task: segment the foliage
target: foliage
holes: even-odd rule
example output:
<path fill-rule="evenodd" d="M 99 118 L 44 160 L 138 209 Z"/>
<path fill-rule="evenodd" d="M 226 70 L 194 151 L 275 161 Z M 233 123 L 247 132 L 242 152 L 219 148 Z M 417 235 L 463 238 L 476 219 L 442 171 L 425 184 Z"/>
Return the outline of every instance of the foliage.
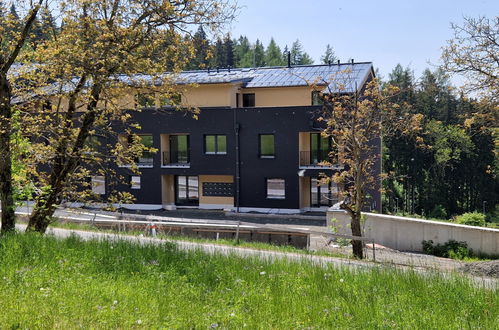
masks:
<path fill-rule="evenodd" d="M 342 169 L 335 171 L 331 179 L 341 188 L 342 201 L 339 207 L 346 210 L 351 219 L 352 236 L 362 236 L 361 223 L 361 213 L 368 201 L 369 190 L 380 189 L 376 186 L 380 175 L 374 171 L 379 163 L 381 125 L 383 120 L 395 124 L 394 116 L 398 111 L 389 100 L 394 91 L 389 88 L 381 90 L 377 78 L 372 78 L 363 89 L 359 91 L 360 86 L 355 86 L 353 92 L 345 92 L 344 88 L 352 85 L 353 80 L 347 70 L 344 81 L 335 81 L 338 91 L 331 90 L 322 94 L 324 101 L 323 114 L 320 120 L 325 121 L 326 127 L 322 134 L 331 138 L 334 151 L 330 156 L 334 157 L 334 161 L 342 165 Z M 354 255 L 359 258 L 363 257 L 362 241 L 352 241 Z"/>
<path fill-rule="evenodd" d="M 173 88 L 169 77 L 160 77 L 166 70 L 177 72 L 183 68 L 192 55 L 192 40 L 185 31 L 200 24 L 216 29 L 234 17 L 235 7 L 226 1 L 143 2 L 136 0 L 116 0 L 103 2 L 96 0 L 69 0 L 60 2 L 55 9 L 64 27 L 57 32 L 57 37 L 41 41 L 32 56 L 34 62 L 23 76 L 27 91 L 38 94 L 36 102 L 24 104 L 23 128 L 35 141 L 34 152 L 29 162 L 31 167 L 44 170 L 36 173 L 36 180 L 41 192 L 37 196 L 27 229 L 44 232 L 57 205 L 66 199 L 74 200 L 99 197 L 90 192 L 89 177 L 97 175 L 109 178 L 115 174 L 110 163 L 130 165 L 132 173 L 138 171 L 135 159 L 145 152 L 155 152 L 152 148 L 143 146 L 137 134 L 140 127 L 131 123 L 123 126 L 120 140 L 113 128 L 129 120 L 131 109 L 135 109 L 134 98 L 125 100 L 122 96 L 152 89 L 150 83 L 138 77 L 137 73 L 148 74 L 161 84 L 151 92 L 174 101 L 174 96 L 181 92 Z M 100 150 L 92 150 L 91 136 L 105 144 Z M 107 196 L 114 200 L 127 200 L 130 196 Z"/>
<path fill-rule="evenodd" d="M 499 65 L 497 55 L 499 52 L 499 15 L 490 19 L 482 16 L 477 18 L 465 17 L 463 25 L 452 24 L 452 28 L 454 33 L 454 38 L 448 41 L 447 45 L 443 48 L 442 58 L 444 65 L 444 69 L 449 72 L 463 75 L 468 79 L 465 86 L 468 91 L 479 92 L 483 96 L 493 102 L 497 105 L 499 101 Z"/>
<path fill-rule="evenodd" d="M 493 119 L 498 114 L 493 104 L 484 100 L 475 100 L 457 93 L 442 70 L 431 71 L 426 69 L 418 84 L 409 68 L 402 68 L 399 64 L 389 76 L 388 84 L 398 87 L 400 91 L 393 101 L 399 105 L 402 115 L 420 116 L 420 127 L 418 131 L 391 128 L 389 134 L 384 134 L 383 170 L 386 176 L 383 185 L 385 193 L 384 212 L 417 214 L 440 218 L 446 218 L 459 214 L 483 209 L 484 204 L 492 211 L 499 200 L 498 189 L 499 185 L 498 168 L 498 158 L 495 152 L 494 135 L 491 123 L 498 122 Z"/>
<path fill-rule="evenodd" d="M 434 255 L 440 257 L 456 259 L 461 259 L 472 258 L 474 255 L 472 250 L 468 248 L 467 243 L 463 241 L 459 242 L 460 241 L 450 240 L 443 244 L 436 244 L 435 246 L 433 240 L 425 240 L 421 242 L 423 246 L 423 251 L 428 254 Z"/>
<path fill-rule="evenodd" d="M 336 61 L 337 59 L 337 58 L 330 44 L 327 44 L 326 49 L 324 54 L 321 58 L 321 62 L 324 64 L 330 64 Z"/>
<path fill-rule="evenodd" d="M 452 276 L 444 277 L 430 274 L 426 276 L 410 271 L 403 272 L 383 269 L 351 271 L 326 265 L 319 267 L 306 262 L 298 263 L 276 260 L 271 262 L 233 256 L 207 255 L 198 251 L 181 252 L 172 244 L 142 245 L 121 241 L 94 241 L 84 242 L 74 237 L 63 240 L 37 235 L 13 235 L 0 239 L 0 324 L 7 328 L 73 328 L 78 327 L 103 328 L 266 328 L 279 329 L 302 328 L 374 328 L 378 327 L 423 328 L 460 328 L 464 323 L 472 327 L 493 329 L 498 322 L 499 298 L 496 291 L 473 287 L 469 280 Z"/>
<path fill-rule="evenodd" d="M 478 226 L 485 227 L 486 225 L 486 217 L 484 214 L 477 212 L 474 212 L 470 213 L 465 213 L 455 218 L 455 222 L 466 225 L 474 226 Z"/>

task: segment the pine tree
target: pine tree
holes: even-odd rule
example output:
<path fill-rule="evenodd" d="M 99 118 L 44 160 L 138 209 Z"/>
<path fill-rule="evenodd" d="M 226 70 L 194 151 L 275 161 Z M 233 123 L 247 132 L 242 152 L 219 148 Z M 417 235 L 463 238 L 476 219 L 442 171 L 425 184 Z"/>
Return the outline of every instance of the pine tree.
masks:
<path fill-rule="evenodd" d="M 189 69 L 203 69 L 207 67 L 209 63 L 208 56 L 210 45 L 205 32 L 201 24 L 196 32 L 193 37 L 193 44 L 195 48 L 194 51 L 194 57 L 187 67 Z"/>
<path fill-rule="evenodd" d="M 285 45 L 285 46 L 282 53 L 282 59 L 285 65 L 289 64 L 288 63 L 289 49 L 287 45 Z"/>
<path fill-rule="evenodd" d="M 304 65 L 311 64 L 314 62 L 313 61 L 309 55 L 305 52 L 304 53 L 303 47 L 298 39 L 292 44 L 292 46 L 290 51 L 291 55 L 291 64 L 294 65 Z"/>
<path fill-rule="evenodd" d="M 281 66 L 285 64 L 283 60 L 282 54 L 280 49 L 273 38 L 271 38 L 270 42 L 265 52 L 265 62 L 267 66 Z"/>
<path fill-rule="evenodd" d="M 332 63 L 337 60 L 337 58 L 330 44 L 327 44 L 325 53 L 324 54 L 321 58 L 321 62 L 324 64 L 328 64 Z"/>
<path fill-rule="evenodd" d="M 255 44 L 254 47 L 254 57 L 253 66 L 256 67 L 261 67 L 265 66 L 265 53 L 263 44 L 257 39 Z"/>
<path fill-rule="evenodd" d="M 226 58 L 226 54 L 224 49 L 224 45 L 223 41 L 219 38 L 216 42 L 214 48 L 214 56 L 212 61 L 213 67 L 220 68 L 226 67 L 227 60 Z"/>
<path fill-rule="evenodd" d="M 229 34 L 227 34 L 224 40 L 224 48 L 226 63 L 225 67 L 231 67 L 231 68 L 235 67 L 234 45 L 234 43 Z"/>

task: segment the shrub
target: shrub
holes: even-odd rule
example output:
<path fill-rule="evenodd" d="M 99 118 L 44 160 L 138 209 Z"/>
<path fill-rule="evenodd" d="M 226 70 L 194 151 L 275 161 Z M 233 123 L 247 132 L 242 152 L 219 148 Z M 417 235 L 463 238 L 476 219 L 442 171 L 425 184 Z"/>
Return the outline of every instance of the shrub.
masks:
<path fill-rule="evenodd" d="M 486 224 L 486 218 L 484 214 L 478 212 L 475 212 L 471 213 L 465 213 L 459 216 L 457 216 L 455 221 L 460 224 L 475 226 L 485 226 Z"/>
<path fill-rule="evenodd" d="M 435 206 L 431 212 L 429 213 L 430 218 L 439 219 L 448 219 L 447 211 L 445 209 L 442 205 L 435 205 Z"/>
<path fill-rule="evenodd" d="M 422 243 L 423 247 L 423 251 L 428 254 L 434 255 L 440 257 L 456 259 L 461 259 L 469 258 L 474 256 L 473 251 L 469 249 L 466 242 L 462 241 L 449 240 L 449 241 L 443 244 L 436 244 L 435 246 L 433 240 L 423 240 Z"/>

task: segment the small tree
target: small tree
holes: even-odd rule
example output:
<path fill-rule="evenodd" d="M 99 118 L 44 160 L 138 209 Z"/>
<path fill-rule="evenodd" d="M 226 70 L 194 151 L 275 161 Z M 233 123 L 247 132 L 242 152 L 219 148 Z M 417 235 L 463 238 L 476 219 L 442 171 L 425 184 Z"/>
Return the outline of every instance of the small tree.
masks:
<path fill-rule="evenodd" d="M 380 188 L 380 175 L 376 172 L 380 159 L 380 149 L 382 120 L 387 118 L 391 121 L 396 118 L 397 106 L 389 102 L 389 96 L 394 94 L 396 90 L 390 86 L 380 89 L 378 80 L 374 78 L 359 90 L 354 84 L 349 72 L 342 72 L 345 81 L 333 81 L 334 88 L 323 94 L 324 103 L 322 120 L 327 124 L 323 134 L 332 138 L 334 151 L 330 155 L 338 163 L 343 165 L 343 169 L 336 171 L 330 179 L 338 184 L 342 198 L 340 208 L 346 211 L 351 219 L 351 227 L 352 235 L 362 237 L 361 213 L 369 199 L 369 192 Z M 358 258 L 363 258 L 363 246 L 362 241 L 352 240 L 353 255 Z"/>

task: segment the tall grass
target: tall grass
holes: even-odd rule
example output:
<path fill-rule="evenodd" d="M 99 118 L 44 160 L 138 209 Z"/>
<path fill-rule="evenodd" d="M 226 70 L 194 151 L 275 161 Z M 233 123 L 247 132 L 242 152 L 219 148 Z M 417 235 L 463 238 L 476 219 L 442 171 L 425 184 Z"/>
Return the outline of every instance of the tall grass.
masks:
<path fill-rule="evenodd" d="M 379 270 L 354 272 L 344 269 L 314 267 L 306 262 L 298 263 L 278 261 L 272 263 L 232 256 L 228 257 L 180 251 L 171 243 L 159 246 L 143 245 L 120 241 L 96 241 L 84 242 L 74 237 L 63 240 L 31 234 L 18 234 L 0 238 L 0 328 L 127 328 L 131 327 L 148 328 L 166 327 L 171 328 L 329 328 L 456 328 L 467 327 L 493 329 L 499 324 L 499 292 L 476 288 L 460 277 L 445 279 L 438 276 L 423 277 L 414 273 Z"/>

